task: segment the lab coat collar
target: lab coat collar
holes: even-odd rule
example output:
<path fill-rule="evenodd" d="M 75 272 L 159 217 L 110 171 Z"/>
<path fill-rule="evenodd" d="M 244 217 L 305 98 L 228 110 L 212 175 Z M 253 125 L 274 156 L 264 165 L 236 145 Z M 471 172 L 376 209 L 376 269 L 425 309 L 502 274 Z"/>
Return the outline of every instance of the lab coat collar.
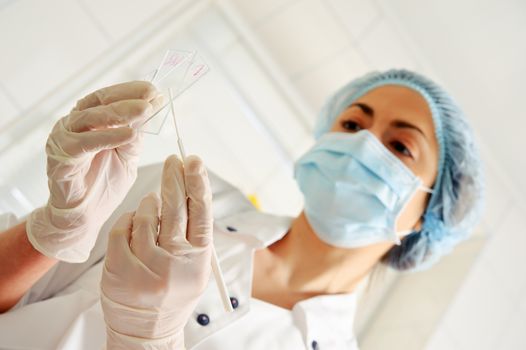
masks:
<path fill-rule="evenodd" d="M 317 343 L 321 349 L 336 345 L 336 343 L 347 342 L 352 345 L 353 337 L 353 323 L 356 310 L 356 293 L 350 293 L 348 294 L 329 294 L 316 296 L 301 301 L 295 304 L 292 310 L 293 317 L 301 329 L 305 330 L 303 333 L 305 344 L 310 344 Z"/>
<path fill-rule="evenodd" d="M 218 229 L 229 232 L 229 234 L 245 241 L 255 249 L 262 249 L 281 239 L 286 235 L 290 228 L 294 219 L 293 217 L 285 216 L 279 216 L 265 213 L 255 210 L 238 213 L 222 219 L 216 220 L 215 224 Z"/>

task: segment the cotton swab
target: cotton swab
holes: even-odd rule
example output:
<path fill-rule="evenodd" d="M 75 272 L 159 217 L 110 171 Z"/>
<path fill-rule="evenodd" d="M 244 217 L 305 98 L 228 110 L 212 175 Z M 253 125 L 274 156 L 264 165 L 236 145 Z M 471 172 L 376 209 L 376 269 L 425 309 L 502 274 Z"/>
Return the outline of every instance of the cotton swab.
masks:
<path fill-rule="evenodd" d="M 212 247 L 212 262 L 211 260 L 212 269 L 220 295 L 225 311 L 229 312 L 233 312 L 233 307 L 232 307 L 227 289 L 218 260 L 214 245 Z M 186 158 L 186 154 L 184 148 L 177 124 L 175 115 L 173 99 L 172 92 L 171 88 L 168 89 L 170 101 L 171 112 L 175 126 L 178 146 L 180 154 L 183 160 Z M 186 185 L 185 188 L 185 195 L 187 198 L 186 189 Z"/>

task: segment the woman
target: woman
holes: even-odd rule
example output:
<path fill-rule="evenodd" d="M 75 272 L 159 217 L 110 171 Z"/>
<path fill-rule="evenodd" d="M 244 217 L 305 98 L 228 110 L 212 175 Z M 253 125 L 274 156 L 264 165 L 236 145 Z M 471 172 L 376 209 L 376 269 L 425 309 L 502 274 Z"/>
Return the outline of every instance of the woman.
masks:
<path fill-rule="evenodd" d="M 321 113 L 315 131 L 317 142 L 295 165 L 295 177 L 305 197 L 305 208 L 297 218 L 276 217 L 253 211 L 238 191 L 211 175 L 211 187 L 204 167 L 198 158 L 189 157 L 182 162 L 173 156 L 167 160 L 163 171 L 160 201 L 155 194 L 146 194 L 133 214 L 127 213 L 139 197 L 159 186 L 154 178 L 158 168 L 143 177 L 142 185 L 135 186 L 101 231 L 97 245 L 83 268 L 83 274 L 67 286 L 57 268 L 46 282 L 33 286 L 33 297 L 25 297 L 7 317 L 42 302 L 20 306 L 52 294 L 73 306 L 71 300 L 92 300 L 76 310 L 76 318 L 61 327 L 53 346 L 60 348 L 100 346 L 104 341 L 100 311 L 96 305 L 98 280 L 102 272 L 101 299 L 106 326 L 108 348 L 167 349 L 177 348 L 206 349 L 357 349 L 352 327 L 356 286 L 379 261 L 399 270 L 414 270 L 428 267 L 467 235 L 478 219 L 482 191 L 480 164 L 469 127 L 456 105 L 440 87 L 420 75 L 405 70 L 392 70 L 384 73 L 372 73 L 349 83 L 330 98 Z M 212 236 L 235 311 L 227 314 L 222 309 L 213 282 L 209 280 Z M 101 243 L 113 222 L 105 263 L 94 264 L 102 255 Z M 90 340 L 78 340 L 78 330 L 93 332 Z M 40 308 L 41 313 L 51 312 L 55 305 Z M 78 290 L 92 293 L 89 298 Z M 189 202 L 184 197 L 185 183 Z M 212 206 L 215 219 L 212 226 Z"/>

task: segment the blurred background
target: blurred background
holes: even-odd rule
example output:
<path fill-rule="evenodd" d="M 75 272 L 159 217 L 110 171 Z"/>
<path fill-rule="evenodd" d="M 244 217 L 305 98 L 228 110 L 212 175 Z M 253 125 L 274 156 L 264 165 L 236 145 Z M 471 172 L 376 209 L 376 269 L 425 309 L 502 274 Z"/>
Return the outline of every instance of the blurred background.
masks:
<path fill-rule="evenodd" d="M 311 130 L 318 110 L 328 95 L 349 80 L 373 69 L 408 68 L 423 73 L 446 87 L 465 110 L 476 131 L 485 163 L 487 182 L 487 203 L 484 219 L 472 237 L 429 271 L 401 275 L 388 270 L 376 271 L 360 291 L 360 305 L 354 328 L 362 349 L 526 349 L 526 175 L 525 137 L 526 117 L 522 103 L 525 99 L 523 83 L 526 77 L 526 2 L 519 0 L 445 0 L 441 1 L 411 0 L 160 0 L 138 1 L 112 0 L 0 0 L 0 212 L 9 211 L 21 217 L 47 200 L 44 146 L 47 135 L 56 121 L 67 113 L 79 98 L 100 87 L 141 77 L 156 68 L 165 49 L 197 50 L 212 70 L 176 101 L 175 108 L 187 152 L 201 155 L 208 167 L 256 200 L 264 211 L 295 216 L 302 207 L 301 198 L 292 176 L 292 164 L 312 143 Z M 177 151 L 174 124 L 168 119 L 158 135 L 146 135 L 142 164 L 159 162 Z"/>

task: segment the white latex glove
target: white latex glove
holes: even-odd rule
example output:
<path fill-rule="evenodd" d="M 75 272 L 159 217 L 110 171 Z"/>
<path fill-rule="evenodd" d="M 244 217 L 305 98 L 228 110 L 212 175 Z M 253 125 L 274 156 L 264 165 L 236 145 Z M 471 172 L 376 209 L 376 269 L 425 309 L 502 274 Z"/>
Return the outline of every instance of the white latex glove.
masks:
<path fill-rule="evenodd" d="M 212 195 L 206 169 L 200 159 L 195 156 L 186 157 L 184 165 L 176 156 L 170 156 L 164 163 L 161 192 L 162 206 L 156 194 L 150 194 L 144 197 L 135 213 L 124 214 L 116 223 L 110 234 L 101 284 L 101 302 L 107 327 L 107 349 L 184 349 L 184 328 L 208 282 L 210 276 L 213 232 Z M 185 196 L 185 182 L 188 200 Z"/>
<path fill-rule="evenodd" d="M 162 96 L 151 83 L 140 81 L 135 81 L 103 88 L 78 101 L 76 106 L 69 115 L 57 121 L 46 143 L 48 184 L 50 195 L 47 205 L 32 212 L 28 218 L 26 228 L 29 240 L 36 249 L 46 256 L 69 262 L 82 262 L 87 260 L 95 242 L 100 228 L 114 210 L 121 202 L 136 178 L 139 152 L 141 144 L 141 134 L 132 127 L 140 125 L 162 105 Z"/>

